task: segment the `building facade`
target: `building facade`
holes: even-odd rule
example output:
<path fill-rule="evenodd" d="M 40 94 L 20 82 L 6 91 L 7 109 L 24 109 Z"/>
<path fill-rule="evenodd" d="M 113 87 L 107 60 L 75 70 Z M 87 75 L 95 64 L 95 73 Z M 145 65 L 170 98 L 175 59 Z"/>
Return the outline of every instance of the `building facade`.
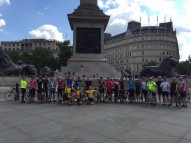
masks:
<path fill-rule="evenodd" d="M 159 26 L 151 26 L 141 27 L 141 23 L 133 21 L 132 21 L 128 23 L 128 27 L 126 32 L 113 36 L 110 35 L 112 34 L 105 34 L 105 42 L 104 49 L 106 58 L 109 60 L 111 66 L 113 66 L 119 71 L 123 70 L 128 69 L 134 74 L 139 74 L 142 69 L 143 65 L 148 63 L 152 61 L 157 63 L 160 64 L 165 57 L 171 56 L 177 60 L 179 61 L 179 52 L 178 43 L 176 35 L 176 30 L 173 30 L 173 24 L 172 22 L 160 23 Z"/>
<path fill-rule="evenodd" d="M 20 41 L 1 41 L 1 49 L 6 52 L 10 52 L 14 51 L 20 53 L 20 54 L 25 53 L 30 53 L 28 54 L 32 53 L 33 50 L 35 50 L 35 48 L 40 47 L 44 48 L 49 49 L 53 52 L 54 57 L 57 57 L 58 55 L 59 47 L 58 49 L 58 44 L 59 42 L 55 40 L 38 39 L 24 39 Z"/>

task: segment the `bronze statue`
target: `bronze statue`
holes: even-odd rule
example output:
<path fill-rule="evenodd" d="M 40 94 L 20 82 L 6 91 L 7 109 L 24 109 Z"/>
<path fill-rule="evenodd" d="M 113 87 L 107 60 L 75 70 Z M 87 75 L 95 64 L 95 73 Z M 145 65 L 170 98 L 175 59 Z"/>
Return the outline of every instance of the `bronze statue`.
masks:
<path fill-rule="evenodd" d="M 4 52 L 0 50 L 0 76 L 6 76 L 4 75 L 8 76 L 13 75 L 25 74 L 23 75 L 33 76 L 37 74 L 36 69 L 34 66 L 34 65 L 25 64 L 24 62 L 20 60 L 17 64 L 13 63 L 13 62 L 9 56 Z"/>
<path fill-rule="evenodd" d="M 177 74 L 175 67 L 177 65 L 178 61 L 171 57 L 168 57 L 164 59 L 159 66 L 147 66 L 143 68 L 140 74 L 141 77 L 148 77 L 152 76 L 156 77 L 160 76 L 173 77 L 178 76 L 178 72 Z"/>

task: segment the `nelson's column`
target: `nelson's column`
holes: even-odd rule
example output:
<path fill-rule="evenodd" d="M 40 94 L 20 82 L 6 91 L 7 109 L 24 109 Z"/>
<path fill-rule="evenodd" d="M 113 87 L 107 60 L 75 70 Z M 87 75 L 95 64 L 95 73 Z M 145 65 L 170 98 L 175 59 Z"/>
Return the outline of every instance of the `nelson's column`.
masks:
<path fill-rule="evenodd" d="M 67 73 L 67 72 L 74 73 L 76 77 L 77 76 L 81 76 L 86 75 L 87 77 L 91 77 L 94 75 L 100 77 L 120 77 L 120 74 L 115 72 L 114 68 L 109 66 L 109 61 L 105 58 L 103 49 L 104 47 L 104 32 L 107 26 L 110 17 L 104 14 L 102 10 L 101 11 L 97 4 L 97 0 L 80 0 L 80 5 L 73 13 L 69 14 L 68 15 L 69 22 L 72 30 L 73 30 L 73 57 L 67 61 L 67 67 L 62 67 L 62 72 Z"/>

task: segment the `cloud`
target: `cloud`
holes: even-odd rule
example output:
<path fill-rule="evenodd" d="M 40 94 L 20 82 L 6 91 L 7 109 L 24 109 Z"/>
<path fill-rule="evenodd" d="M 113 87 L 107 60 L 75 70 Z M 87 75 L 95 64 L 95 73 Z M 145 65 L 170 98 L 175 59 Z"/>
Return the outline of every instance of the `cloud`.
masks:
<path fill-rule="evenodd" d="M 166 18 L 167 23 L 171 18 L 173 23 L 174 27 L 177 31 L 177 36 L 179 44 L 180 54 L 181 61 L 187 59 L 188 55 L 189 54 L 184 51 L 189 50 L 189 47 L 191 47 L 191 24 L 190 17 L 191 13 L 190 9 L 191 5 L 191 0 L 136 0 L 98 0 L 98 4 L 100 8 L 104 10 L 107 15 L 110 15 L 110 20 L 108 25 L 106 31 L 114 35 L 121 33 L 126 31 L 127 27 L 127 23 L 132 20 L 139 21 L 141 16 L 141 22 L 142 26 L 147 26 L 149 25 L 148 18 L 150 15 L 150 25 L 152 26 L 156 26 L 157 24 L 157 14 L 158 16 L 158 23 L 166 21 L 165 20 L 164 16 Z M 191 51 L 188 52 L 191 53 Z"/>
<path fill-rule="evenodd" d="M 4 19 L 0 19 L 0 28 L 6 25 L 6 23 Z"/>
<path fill-rule="evenodd" d="M 29 37 L 32 38 L 37 39 L 41 38 L 46 39 L 54 39 L 59 41 L 63 41 L 64 39 L 63 40 L 63 35 L 62 33 L 58 31 L 57 27 L 52 25 L 43 25 L 37 29 L 33 30 L 29 32 Z"/>
<path fill-rule="evenodd" d="M 0 6 L 5 5 L 10 5 L 10 0 L 0 0 Z"/>

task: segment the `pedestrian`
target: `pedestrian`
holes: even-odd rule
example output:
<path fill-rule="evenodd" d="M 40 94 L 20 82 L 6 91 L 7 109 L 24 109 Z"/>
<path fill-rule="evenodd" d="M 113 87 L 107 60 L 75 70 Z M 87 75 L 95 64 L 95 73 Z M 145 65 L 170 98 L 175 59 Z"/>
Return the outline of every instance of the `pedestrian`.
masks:
<path fill-rule="evenodd" d="M 168 104 L 169 100 L 170 85 L 171 84 L 167 81 L 167 77 L 165 77 L 164 76 L 163 81 L 160 86 L 162 90 L 163 105 L 164 106 L 166 106 Z"/>
<path fill-rule="evenodd" d="M 149 93 L 150 91 L 151 96 L 151 100 L 150 104 L 154 106 L 153 107 L 157 105 L 157 101 L 156 94 L 157 86 L 155 82 L 154 82 L 152 77 L 150 77 L 148 82 L 147 83 L 147 88 Z"/>
<path fill-rule="evenodd" d="M 20 85 L 22 96 L 22 98 L 21 103 L 25 103 L 25 100 L 24 100 L 26 92 L 27 86 L 28 85 L 27 82 L 26 78 L 23 74 L 22 77 L 20 74 Z"/>

